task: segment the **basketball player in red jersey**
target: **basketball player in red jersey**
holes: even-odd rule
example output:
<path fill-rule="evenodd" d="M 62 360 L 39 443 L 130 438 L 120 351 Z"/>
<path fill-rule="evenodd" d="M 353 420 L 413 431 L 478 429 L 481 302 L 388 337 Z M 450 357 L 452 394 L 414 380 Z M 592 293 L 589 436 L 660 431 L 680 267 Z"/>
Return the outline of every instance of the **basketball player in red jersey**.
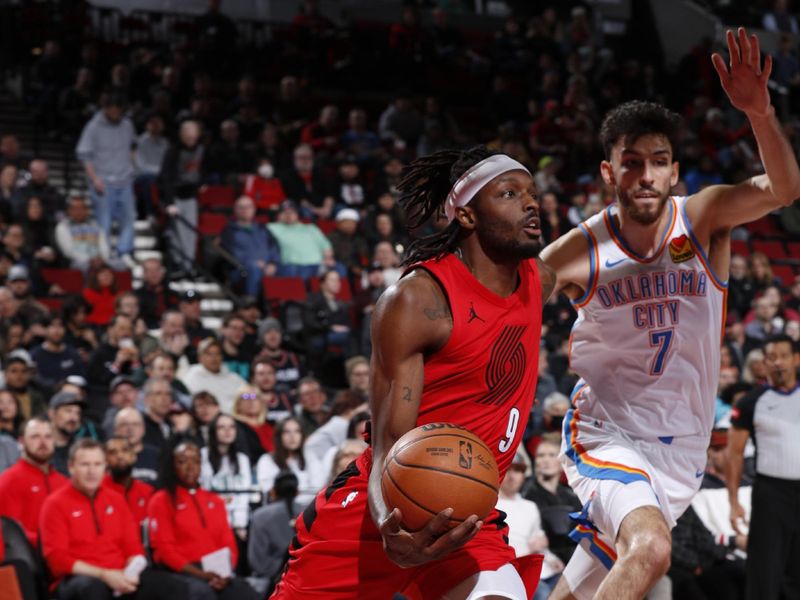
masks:
<path fill-rule="evenodd" d="M 427 423 L 445 421 L 462 425 L 481 437 L 494 452 L 502 478 L 515 454 L 533 402 L 537 373 L 542 304 L 554 287 L 553 274 L 536 259 L 541 246 L 538 206 L 532 177 L 525 167 L 509 157 L 478 147 L 465 152 L 444 151 L 416 160 L 407 169 L 399 186 L 412 230 L 443 210 L 450 223 L 439 233 L 417 240 L 409 247 L 404 276 L 380 298 L 372 322 L 373 347 L 371 385 L 372 445 L 324 490 L 297 521 L 297 534 L 290 547 L 290 561 L 273 597 L 280 600 L 325 598 L 390 600 L 396 591 L 413 600 L 529 599 L 538 581 L 539 560 L 513 565 L 515 553 L 508 544 L 503 514 L 495 510 L 481 523 L 474 514 L 450 531 L 444 526 L 453 510 L 443 510 L 418 532 L 403 530 L 400 510 L 389 511 L 382 498 L 380 482 L 385 455 L 397 439 L 413 428 Z"/>

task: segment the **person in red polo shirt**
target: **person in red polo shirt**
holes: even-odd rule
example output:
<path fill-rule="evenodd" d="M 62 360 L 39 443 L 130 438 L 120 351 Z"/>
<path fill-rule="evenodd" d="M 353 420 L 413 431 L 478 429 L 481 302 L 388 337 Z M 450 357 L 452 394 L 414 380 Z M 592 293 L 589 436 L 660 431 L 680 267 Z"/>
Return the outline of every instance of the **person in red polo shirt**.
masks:
<path fill-rule="evenodd" d="M 237 562 L 238 552 L 233 532 L 228 522 L 225 504 L 220 497 L 199 487 L 201 464 L 200 450 L 194 442 L 179 439 L 164 461 L 161 476 L 163 488 L 152 497 L 148 506 L 148 518 L 151 545 L 155 562 L 173 571 L 189 586 L 188 600 L 255 600 L 259 597 L 244 580 L 230 576 Z M 230 551 L 230 568 L 226 574 L 204 569 L 202 565 L 203 557 L 226 548 Z"/>
<path fill-rule="evenodd" d="M 53 426 L 45 417 L 37 416 L 27 421 L 23 428 L 22 436 L 23 454 L 19 461 L 0 475 L 0 515 L 12 518 L 20 523 L 33 547 L 37 547 L 40 510 L 48 496 L 67 483 L 68 479 L 56 471 L 51 462 L 54 452 L 54 439 Z"/>
<path fill-rule="evenodd" d="M 103 481 L 103 486 L 122 495 L 125 499 L 138 527 L 147 515 L 147 503 L 155 491 L 153 486 L 132 478 L 133 468 L 136 461 L 136 456 L 130 443 L 126 438 L 118 437 L 113 437 L 105 442 L 105 449 L 107 465 L 107 472 Z"/>
<path fill-rule="evenodd" d="M 81 439 L 72 446 L 69 456 L 70 485 L 63 486 L 49 497 L 42 507 L 40 522 L 42 553 L 53 579 L 49 590 L 61 600 L 111 600 L 112 593 L 136 600 L 172 600 L 183 597 L 185 586 L 168 574 L 145 569 L 147 563 L 135 524 L 124 497 L 101 486 L 106 467 L 105 453 L 100 443 L 90 439 Z"/>

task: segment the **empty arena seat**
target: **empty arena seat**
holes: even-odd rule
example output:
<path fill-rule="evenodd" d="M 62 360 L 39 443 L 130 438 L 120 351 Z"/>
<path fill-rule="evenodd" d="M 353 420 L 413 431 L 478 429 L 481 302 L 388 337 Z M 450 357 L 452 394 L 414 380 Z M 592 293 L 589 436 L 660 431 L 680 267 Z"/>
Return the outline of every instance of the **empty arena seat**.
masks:
<path fill-rule="evenodd" d="M 317 227 L 327 236 L 336 229 L 336 224 L 335 220 L 329 219 L 319 219 L 316 223 Z"/>
<path fill-rule="evenodd" d="M 302 277 L 280 277 L 274 276 L 272 277 L 264 277 L 262 280 L 263 292 L 264 298 L 270 301 L 293 301 L 304 302 L 307 297 L 306 285 Z"/>
<path fill-rule="evenodd" d="M 769 258 L 773 260 L 786 258 L 786 252 L 783 243 L 777 240 L 752 240 L 752 248 L 754 252 L 760 252 L 764 254 Z"/>
<path fill-rule="evenodd" d="M 40 272 L 44 281 L 50 285 L 57 284 L 63 289 L 65 293 L 70 293 L 81 294 L 84 287 L 84 279 L 83 274 L 79 269 L 59 268 L 42 268 Z"/>
<path fill-rule="evenodd" d="M 220 234 L 230 219 L 227 215 L 213 213 L 203 212 L 199 216 L 198 227 L 199 232 L 203 235 L 215 236 Z"/>
<path fill-rule="evenodd" d="M 748 243 L 742 240 L 733 240 L 731 243 L 731 253 L 740 255 L 746 257 L 748 257 L 750 253 L 750 249 Z"/>
<path fill-rule="evenodd" d="M 200 188 L 198 194 L 198 201 L 201 211 L 203 208 L 212 209 L 230 209 L 235 204 L 235 192 L 232 186 L 210 185 L 205 185 Z"/>
<path fill-rule="evenodd" d="M 780 279 L 784 287 L 791 287 L 795 276 L 795 272 L 792 266 L 788 265 L 772 264 L 772 268 L 774 276 Z"/>
<path fill-rule="evenodd" d="M 117 284 L 117 291 L 122 292 L 131 291 L 133 288 L 132 275 L 130 271 L 125 270 L 123 271 L 115 271 L 115 275 Z"/>

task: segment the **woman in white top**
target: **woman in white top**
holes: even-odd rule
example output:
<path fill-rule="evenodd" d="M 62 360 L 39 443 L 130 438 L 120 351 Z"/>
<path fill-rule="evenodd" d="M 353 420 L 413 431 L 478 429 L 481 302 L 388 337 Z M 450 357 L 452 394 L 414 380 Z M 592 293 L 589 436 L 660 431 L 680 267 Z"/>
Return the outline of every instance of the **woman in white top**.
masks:
<path fill-rule="evenodd" d="M 325 483 L 327 473 L 323 472 L 317 459 L 304 451 L 305 438 L 299 420 L 295 417 L 288 417 L 278 423 L 275 429 L 275 447 L 273 452 L 264 455 L 259 459 L 256 470 L 258 485 L 265 497 L 273 487 L 275 478 L 280 471 L 289 469 L 298 477 L 298 491 L 297 502 L 304 505 L 310 503 L 321 488 Z"/>
<path fill-rule="evenodd" d="M 216 492 L 226 503 L 229 523 L 240 539 L 245 540 L 250 516 L 250 493 L 253 488 L 253 475 L 249 458 L 238 449 L 236 420 L 231 416 L 226 414 L 218 414 L 210 424 L 208 446 L 201 448 L 201 472 L 200 483 L 203 488 Z"/>

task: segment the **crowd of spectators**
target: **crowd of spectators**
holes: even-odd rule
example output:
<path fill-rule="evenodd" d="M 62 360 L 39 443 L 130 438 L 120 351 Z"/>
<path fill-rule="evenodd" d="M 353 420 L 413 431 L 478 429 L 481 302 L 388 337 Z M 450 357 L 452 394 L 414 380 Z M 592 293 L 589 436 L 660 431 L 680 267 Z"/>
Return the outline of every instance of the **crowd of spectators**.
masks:
<path fill-rule="evenodd" d="M 599 178 L 598 124 L 606 110 L 632 97 L 665 102 L 686 117 L 678 156 L 684 175 L 674 193 L 691 193 L 707 184 L 743 180 L 761 169 L 752 138 L 740 115 L 723 102 L 709 74 L 707 46 L 688 54 L 673 76 L 637 49 L 608 41 L 581 3 L 546 3 L 532 15 L 509 16 L 491 36 L 475 32 L 468 40 L 438 7 L 425 25 L 416 5 L 404 6 L 399 22 L 380 28 L 329 20 L 308 0 L 266 60 L 236 43 L 236 26 L 214 3 L 196 23 L 196 42 L 169 46 L 50 39 L 29 71 L 40 126 L 55 139 L 66 139 L 85 168 L 86 193 L 66 194 L 49 183 L 48 164 L 8 131 L 0 135 L 0 384 L 0 515 L 17 520 L 33 548 L 41 547 L 53 577 L 51 591 L 61 596 L 96 593 L 77 580 L 72 591 L 60 579 L 70 575 L 98 579 L 111 591 L 149 590 L 152 576 L 123 574 L 124 560 L 145 551 L 126 528 L 149 520 L 145 542 L 152 561 L 178 574 L 189 598 L 266 592 L 279 572 L 298 512 L 363 449 L 368 410 L 370 319 L 379 295 L 400 277 L 402 256 L 409 239 L 396 190 L 402 167 L 419 154 L 480 143 L 509 154 L 532 169 L 540 197 L 543 233 L 547 244 L 614 200 Z M 576 376 L 568 366 L 568 338 L 575 311 L 562 296 L 546 303 L 536 403 L 521 448 L 500 493 L 517 553 L 545 552 L 545 565 L 538 598 L 545 598 L 572 552 L 568 514 L 581 508 L 563 481 L 557 457 L 561 427 Z M 719 489 L 725 458 L 719 450 L 736 398 L 766 381 L 762 344 L 777 332 L 800 340 L 800 273 L 788 242 L 800 227 L 795 206 L 758 229 L 735 231 L 716 423 L 704 488 Z M 677 529 L 672 584 L 676 598 L 690 588 L 697 598 L 734 598 L 718 581 L 740 576 L 743 541 L 724 528 L 726 509 L 713 494 L 701 494 L 702 501 Z M 99 570 L 77 569 L 60 555 L 66 532 L 53 533 L 54 497 L 70 476 L 76 489 L 123 491 L 130 521 L 110 544 L 119 544 L 112 562 L 92 562 L 91 543 L 70 556 Z M 203 326 L 200 292 L 172 290 L 171 280 L 196 277 L 210 254 L 199 249 L 198 235 L 234 258 L 212 272 L 241 299 L 216 331 Z M 160 230 L 164 257 L 141 261 L 142 285 L 128 290 L 136 213 Z M 86 288 L 73 296 L 41 275 L 46 268 L 73 268 L 85 274 Z M 221 574 L 201 565 L 202 556 L 224 547 L 233 571 Z M 790 112 L 782 115 L 792 147 L 800 148 L 800 121 Z M 785 262 L 752 249 L 753 239 L 781 244 Z M 301 282 L 297 302 L 272 302 L 289 280 Z M 222 215 L 226 223 L 211 233 L 202 227 L 207 215 Z M 796 61 L 797 39 L 788 37 L 778 52 Z M 203 194 L 223 188 L 231 202 L 203 202 Z M 197 511 L 182 519 L 179 507 L 193 503 Z M 342 90 L 375 91 L 343 100 Z M 195 532 L 207 527 L 215 531 L 200 541 Z M 93 470 L 107 471 L 101 485 Z"/>

